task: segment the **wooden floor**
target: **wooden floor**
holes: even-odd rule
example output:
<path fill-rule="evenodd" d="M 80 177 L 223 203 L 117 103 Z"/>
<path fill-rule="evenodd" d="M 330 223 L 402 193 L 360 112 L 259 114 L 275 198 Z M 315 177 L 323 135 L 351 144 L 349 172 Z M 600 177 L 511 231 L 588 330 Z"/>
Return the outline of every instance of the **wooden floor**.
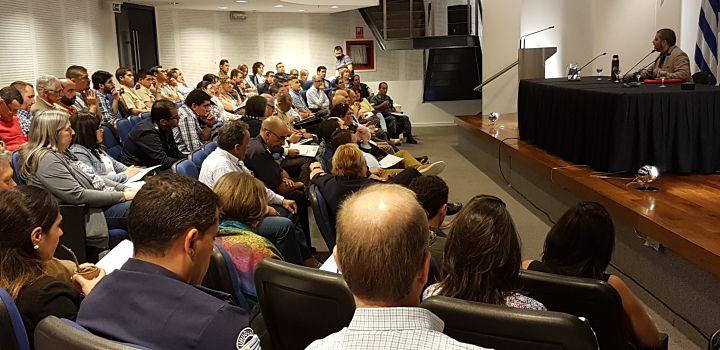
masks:
<path fill-rule="evenodd" d="M 597 201 L 606 207 L 614 219 L 636 228 L 639 232 L 652 238 L 696 265 L 720 277 L 720 175 L 662 175 L 653 185 L 662 189 L 654 193 L 642 192 L 626 184 L 632 179 L 622 178 L 633 175 L 625 174 L 610 174 L 610 178 L 602 178 L 603 174 L 599 174 L 584 166 L 576 166 L 527 143 L 518 140 L 517 115 L 507 114 L 491 126 L 486 118 L 482 119 L 476 116 L 460 116 L 455 119 L 459 126 L 472 132 L 483 142 L 492 142 L 501 146 L 503 153 L 510 153 L 515 161 L 521 161 L 560 187 L 565 188 L 584 200 Z"/>

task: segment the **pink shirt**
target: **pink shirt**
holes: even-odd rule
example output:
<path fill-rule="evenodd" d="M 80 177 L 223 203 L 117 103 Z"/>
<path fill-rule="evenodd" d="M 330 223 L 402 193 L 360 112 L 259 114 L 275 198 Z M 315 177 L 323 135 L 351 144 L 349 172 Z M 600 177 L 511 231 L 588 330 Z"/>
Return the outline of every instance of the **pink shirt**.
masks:
<path fill-rule="evenodd" d="M 22 130 L 21 127 L 19 118 L 15 115 L 13 115 L 10 121 L 7 121 L 0 119 L 0 137 L 5 144 L 6 148 L 10 151 L 15 151 L 28 141 L 28 138 Z"/>

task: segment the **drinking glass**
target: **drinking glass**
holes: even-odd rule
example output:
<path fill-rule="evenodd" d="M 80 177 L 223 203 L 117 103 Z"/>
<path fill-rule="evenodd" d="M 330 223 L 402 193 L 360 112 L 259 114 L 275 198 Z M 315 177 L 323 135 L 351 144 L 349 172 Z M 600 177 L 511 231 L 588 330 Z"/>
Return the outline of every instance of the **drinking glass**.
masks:
<path fill-rule="evenodd" d="M 642 74 L 638 71 L 636 74 L 636 78 L 638 83 L 640 83 L 641 75 Z"/>
<path fill-rule="evenodd" d="M 621 70 L 619 66 L 613 68 L 613 75 L 616 83 L 622 82 L 621 81 L 621 76 L 620 78 Z"/>
<path fill-rule="evenodd" d="M 598 75 L 597 81 L 598 79 L 598 81 L 602 80 L 601 73 L 603 72 L 603 68 L 601 67 L 596 67 L 596 71 Z"/>
<path fill-rule="evenodd" d="M 660 71 L 661 84 L 660 88 L 666 88 L 665 81 L 667 77 L 667 71 L 663 70 Z"/>

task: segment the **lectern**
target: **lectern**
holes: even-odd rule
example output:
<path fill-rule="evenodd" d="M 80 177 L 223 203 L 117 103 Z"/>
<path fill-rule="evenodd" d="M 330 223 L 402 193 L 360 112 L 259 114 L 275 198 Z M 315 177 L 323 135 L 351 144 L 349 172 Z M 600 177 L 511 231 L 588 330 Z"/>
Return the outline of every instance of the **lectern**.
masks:
<path fill-rule="evenodd" d="M 519 75 L 519 80 L 528 79 L 541 79 L 545 78 L 545 63 L 547 59 L 554 55 L 557 51 L 557 47 L 542 47 L 540 48 L 520 48 L 518 51 Z"/>

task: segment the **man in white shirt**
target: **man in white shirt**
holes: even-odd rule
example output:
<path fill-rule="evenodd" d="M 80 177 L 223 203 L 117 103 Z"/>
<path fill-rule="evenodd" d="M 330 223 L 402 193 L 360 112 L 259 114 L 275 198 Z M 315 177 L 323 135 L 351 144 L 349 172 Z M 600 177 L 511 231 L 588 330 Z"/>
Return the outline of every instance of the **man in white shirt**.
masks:
<path fill-rule="evenodd" d="M 357 308 L 349 326 L 323 339 L 314 342 L 306 349 L 356 349 L 360 350 L 391 349 L 483 349 L 473 345 L 461 343 L 442 333 L 444 326 L 443 321 L 428 310 L 419 307 L 419 297 L 428 278 L 430 255 L 428 251 L 429 231 L 427 217 L 412 191 L 397 185 L 372 185 L 346 198 L 337 216 L 337 242 L 333 254 L 347 284 L 354 297 Z"/>
<path fill-rule="evenodd" d="M 313 80 L 313 85 L 307 90 L 306 95 L 309 109 L 316 113 L 321 110 L 325 110 L 329 109 L 330 102 L 328 97 L 323 88 L 324 80 L 320 77 L 315 76 Z"/>

